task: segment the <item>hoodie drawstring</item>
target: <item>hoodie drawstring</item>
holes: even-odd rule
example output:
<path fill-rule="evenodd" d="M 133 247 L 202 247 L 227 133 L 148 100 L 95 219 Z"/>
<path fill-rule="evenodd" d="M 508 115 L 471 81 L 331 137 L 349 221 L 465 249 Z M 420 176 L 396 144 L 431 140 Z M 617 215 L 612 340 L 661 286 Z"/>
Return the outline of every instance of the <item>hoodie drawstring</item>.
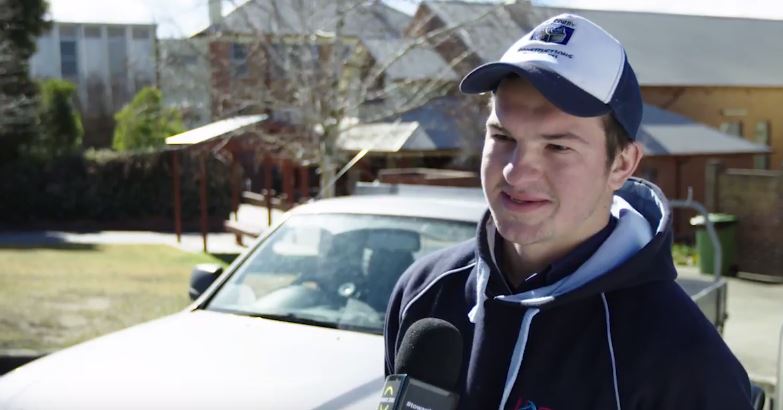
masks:
<path fill-rule="evenodd" d="M 533 318 L 539 312 L 539 308 L 530 308 L 524 314 L 518 337 L 515 346 L 509 366 L 503 396 L 498 410 L 503 410 L 505 407 L 516 380 L 518 374 L 521 367 L 528 338 L 530 328 Z"/>
<path fill-rule="evenodd" d="M 621 410 L 619 391 L 616 363 L 613 346 L 611 331 L 611 326 L 609 309 L 607 300 L 605 294 L 601 293 L 605 314 L 605 318 L 607 334 L 607 339 L 610 356 L 611 360 L 613 379 L 614 390 L 617 410 Z"/>

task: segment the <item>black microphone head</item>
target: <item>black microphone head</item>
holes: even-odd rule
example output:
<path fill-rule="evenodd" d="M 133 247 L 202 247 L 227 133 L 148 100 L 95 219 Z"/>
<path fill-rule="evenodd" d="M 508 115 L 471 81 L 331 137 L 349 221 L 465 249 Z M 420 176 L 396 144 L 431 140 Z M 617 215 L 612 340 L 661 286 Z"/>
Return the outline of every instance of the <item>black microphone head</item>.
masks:
<path fill-rule="evenodd" d="M 462 365 L 462 337 L 459 331 L 451 324 L 443 320 L 435 318 L 425 318 L 414 322 L 406 332 L 402 340 L 395 362 L 395 374 L 407 374 L 411 377 L 449 391 L 455 390 Z"/>

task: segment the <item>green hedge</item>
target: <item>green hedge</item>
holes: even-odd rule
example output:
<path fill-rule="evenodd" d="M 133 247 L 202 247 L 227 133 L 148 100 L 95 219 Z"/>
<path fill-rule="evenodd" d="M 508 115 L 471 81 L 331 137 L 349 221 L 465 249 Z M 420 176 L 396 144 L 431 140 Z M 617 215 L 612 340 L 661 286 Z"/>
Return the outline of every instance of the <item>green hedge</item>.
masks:
<path fill-rule="evenodd" d="M 48 161 L 28 159 L 0 166 L 0 223 L 7 226 L 40 225 L 47 222 L 58 223 L 89 221 L 126 225 L 131 221 L 168 220 L 173 221 L 171 163 L 171 152 L 121 153 L 99 151 L 64 157 Z M 210 155 L 207 164 L 209 219 L 226 219 L 230 212 L 229 167 Z M 179 153 L 180 165 L 183 221 L 197 221 L 200 214 L 199 201 L 198 161 L 196 155 L 183 151 Z"/>

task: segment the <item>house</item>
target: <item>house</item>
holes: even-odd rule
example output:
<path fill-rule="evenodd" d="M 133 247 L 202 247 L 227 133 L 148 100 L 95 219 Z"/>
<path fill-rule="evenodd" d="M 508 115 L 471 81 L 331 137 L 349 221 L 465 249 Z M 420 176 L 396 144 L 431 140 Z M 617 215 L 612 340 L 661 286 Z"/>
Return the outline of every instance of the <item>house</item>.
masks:
<path fill-rule="evenodd" d="M 449 32 L 447 38 L 437 37 L 432 46 L 447 58 L 464 54 L 468 63 L 455 69 L 461 77 L 478 64 L 497 60 L 511 42 L 545 19 L 566 12 L 581 14 L 605 28 L 623 43 L 639 80 L 646 106 L 640 139 L 645 141 L 646 157 L 640 165 L 638 173 L 659 183 L 669 198 L 684 198 L 690 189 L 693 199 L 703 202 L 705 198 L 705 167 L 708 159 L 721 159 L 729 167 L 750 168 L 780 168 L 783 164 L 783 117 L 778 112 L 783 103 L 783 44 L 747 39 L 783 38 L 783 24 L 777 21 L 629 12 L 567 9 L 535 6 L 528 0 L 518 0 L 512 4 L 502 6 L 461 1 L 441 1 L 425 0 L 420 5 L 410 25 L 420 35 L 460 25 L 477 15 L 482 17 L 479 25 Z M 680 233 L 686 231 L 689 212 L 675 212 Z"/>
<path fill-rule="evenodd" d="M 753 39 L 783 38 L 783 25 L 778 21 L 768 20 L 597 10 L 571 9 L 535 6 L 528 0 L 519 0 L 502 8 L 492 4 L 460 1 L 439 1 L 425 0 L 419 7 L 410 26 L 419 34 L 461 24 L 478 15 L 485 16 L 480 24 L 452 32 L 449 39 L 440 39 L 433 47 L 447 57 L 467 53 L 469 63 L 457 69 L 459 75 L 463 75 L 478 64 L 499 59 L 509 43 L 545 19 L 564 12 L 577 13 L 598 23 L 622 42 L 637 73 L 645 101 L 655 106 L 681 114 L 693 120 L 770 147 L 772 155 L 756 157 L 753 165 L 758 168 L 780 168 L 783 164 L 783 119 L 778 109 L 783 103 L 783 77 L 779 74 L 783 65 L 783 44 L 765 41 L 747 41 Z"/>
<path fill-rule="evenodd" d="M 324 113 L 311 110 L 327 109 L 318 105 L 336 105 L 348 110 L 344 115 L 358 116 L 360 104 L 367 100 L 377 104 L 390 96 L 374 92 L 387 88 L 386 81 L 411 80 L 399 62 L 378 60 L 390 56 L 389 44 L 396 44 L 418 54 L 428 54 L 427 44 L 414 45 L 395 41 L 401 38 L 410 17 L 380 2 L 347 3 L 341 8 L 339 3 L 327 1 L 250 0 L 225 16 L 218 18 L 206 29 L 193 37 L 208 39 L 208 57 L 211 74 L 211 102 L 213 119 L 235 114 L 257 111 L 268 112 L 273 119 L 295 123 L 309 122 L 311 117 L 322 117 Z M 387 79 L 385 70 L 374 72 L 373 67 L 392 63 L 390 72 L 396 71 L 400 78 Z M 429 59 L 440 58 L 436 53 L 429 52 Z M 378 40 L 389 41 L 386 45 L 378 44 Z M 449 81 L 457 76 L 452 71 Z"/>
<path fill-rule="evenodd" d="M 36 52 L 31 59 L 30 69 L 32 78 L 61 78 L 72 82 L 77 85 L 78 104 L 82 113 L 85 132 L 84 145 L 88 147 L 105 147 L 111 144 L 114 113 L 121 108 L 143 87 L 157 84 L 155 55 L 156 45 L 155 24 L 145 24 L 70 23 L 54 21 L 49 31 L 38 38 Z"/>

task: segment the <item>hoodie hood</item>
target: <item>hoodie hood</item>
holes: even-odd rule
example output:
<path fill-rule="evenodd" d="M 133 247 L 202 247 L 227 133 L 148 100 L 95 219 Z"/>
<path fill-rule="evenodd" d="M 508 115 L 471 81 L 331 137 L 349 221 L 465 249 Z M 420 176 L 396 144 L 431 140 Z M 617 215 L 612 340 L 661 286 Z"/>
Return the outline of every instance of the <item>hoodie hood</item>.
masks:
<path fill-rule="evenodd" d="M 572 273 L 549 285 L 515 294 L 509 294 L 505 279 L 498 267 L 495 255 L 496 230 L 489 211 L 484 215 L 478 231 L 479 265 L 477 269 L 476 304 L 469 316 L 474 323 L 477 311 L 487 298 L 528 307 L 548 308 L 578 297 L 595 295 L 616 289 L 639 285 L 650 281 L 674 279 L 674 271 L 658 271 L 653 274 L 642 272 L 627 272 L 623 267 L 633 259 L 664 255 L 663 248 L 669 253 L 671 237 L 671 213 L 667 200 L 659 188 L 650 182 L 637 178 L 631 178 L 615 193 L 611 209 L 611 217 L 618 221 L 612 232 L 591 257 Z"/>

